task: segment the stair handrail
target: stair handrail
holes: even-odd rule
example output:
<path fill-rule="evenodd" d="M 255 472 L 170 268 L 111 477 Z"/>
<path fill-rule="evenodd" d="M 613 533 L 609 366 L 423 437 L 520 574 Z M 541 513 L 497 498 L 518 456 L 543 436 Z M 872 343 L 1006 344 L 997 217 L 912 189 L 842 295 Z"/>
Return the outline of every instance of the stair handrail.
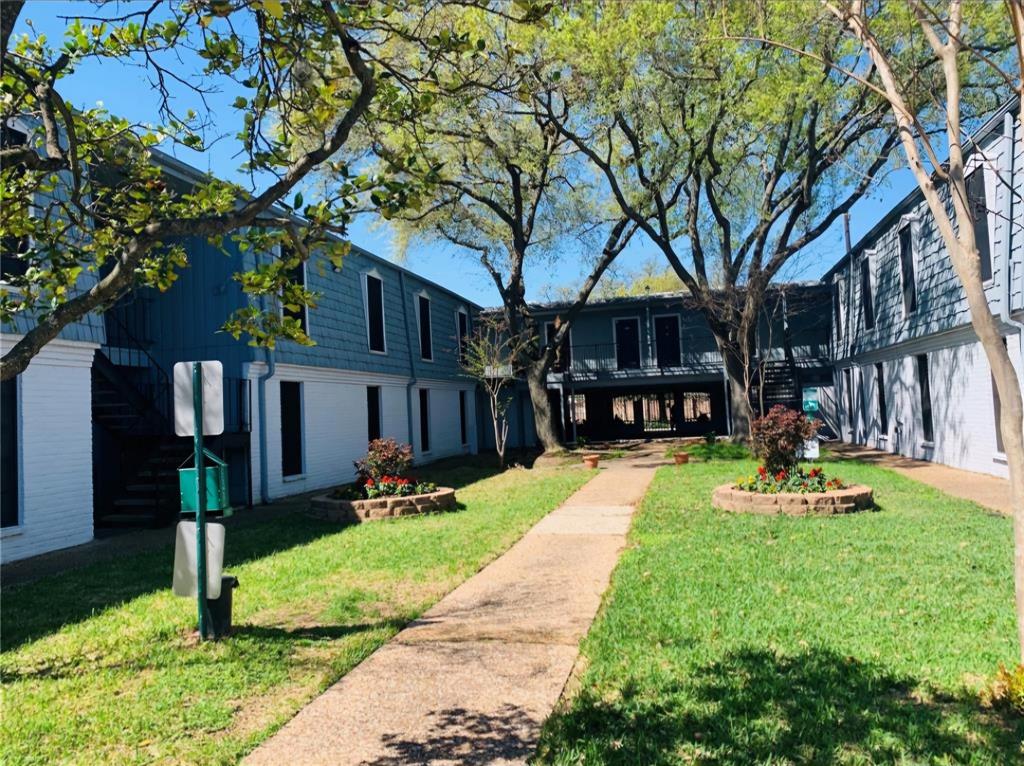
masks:
<path fill-rule="evenodd" d="M 163 406 L 157 405 L 156 409 L 161 421 L 161 425 L 169 427 L 171 422 L 170 415 L 170 395 L 172 388 L 170 378 L 164 369 L 135 336 L 128 327 L 115 312 L 111 311 L 105 315 L 112 318 L 120 330 L 131 344 L 133 348 L 142 353 L 148 362 L 148 367 L 156 373 L 158 380 L 157 390 L 156 394 L 157 398 L 164 399 Z"/>

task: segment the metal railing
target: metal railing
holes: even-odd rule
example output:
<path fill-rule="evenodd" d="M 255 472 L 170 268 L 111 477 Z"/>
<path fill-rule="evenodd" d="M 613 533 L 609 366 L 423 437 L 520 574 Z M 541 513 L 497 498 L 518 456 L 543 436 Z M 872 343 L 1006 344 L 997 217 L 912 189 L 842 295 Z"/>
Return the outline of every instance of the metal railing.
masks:
<path fill-rule="evenodd" d="M 619 347 L 616 343 L 573 345 L 569 354 L 559 358 L 551 370 L 554 374 L 595 375 L 606 373 L 619 373 L 642 372 L 646 374 L 658 371 L 668 374 L 676 374 L 683 370 L 690 371 L 712 371 L 721 367 L 721 359 L 716 351 L 680 351 L 663 353 L 660 359 L 656 349 L 639 348 Z"/>

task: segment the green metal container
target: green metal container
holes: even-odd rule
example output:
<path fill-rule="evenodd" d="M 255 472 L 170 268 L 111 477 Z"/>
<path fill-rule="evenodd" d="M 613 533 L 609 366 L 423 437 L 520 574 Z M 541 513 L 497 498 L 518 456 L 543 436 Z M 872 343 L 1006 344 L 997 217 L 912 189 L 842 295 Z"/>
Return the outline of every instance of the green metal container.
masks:
<path fill-rule="evenodd" d="M 228 485 L 228 464 L 208 450 L 204 450 L 204 456 L 214 464 L 205 466 L 203 471 L 206 484 L 206 491 L 207 511 L 228 513 L 231 509 L 229 504 Z M 178 469 L 181 500 L 181 513 L 194 513 L 198 508 L 196 469 L 192 467 Z"/>

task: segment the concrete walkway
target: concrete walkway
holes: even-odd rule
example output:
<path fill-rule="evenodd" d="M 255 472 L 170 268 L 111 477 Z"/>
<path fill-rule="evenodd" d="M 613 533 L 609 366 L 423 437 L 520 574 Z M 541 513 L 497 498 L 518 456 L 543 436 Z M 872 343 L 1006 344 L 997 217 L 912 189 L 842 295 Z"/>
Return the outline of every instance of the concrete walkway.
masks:
<path fill-rule="evenodd" d="M 891 469 L 903 475 L 929 485 L 953 496 L 969 500 L 1007 515 L 1011 514 L 1009 483 L 1007 479 L 969 471 L 931 462 L 913 459 L 858 445 L 832 443 L 827 446 L 841 458 L 850 458 Z"/>
<path fill-rule="evenodd" d="M 579 643 L 594 618 L 626 538 L 631 517 L 659 465 L 662 448 L 650 448 L 630 457 L 613 461 L 555 511 L 547 515 L 505 554 L 468 580 L 311 703 L 244 761 L 250 765 L 287 763 L 377 766 L 405 764 L 521 764 L 534 752 L 542 724 L 558 700 L 576 660 Z"/>

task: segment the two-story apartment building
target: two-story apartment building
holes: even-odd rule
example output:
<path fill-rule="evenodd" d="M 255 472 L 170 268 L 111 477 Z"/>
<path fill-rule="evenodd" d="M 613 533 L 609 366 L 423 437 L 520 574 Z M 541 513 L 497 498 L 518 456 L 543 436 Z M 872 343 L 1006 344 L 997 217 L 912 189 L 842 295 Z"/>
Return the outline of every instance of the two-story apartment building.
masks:
<path fill-rule="evenodd" d="M 706 320 L 687 292 L 676 292 L 593 300 L 574 319 L 568 338 L 548 379 L 549 394 L 564 441 L 681 436 L 725 435 L 731 432 L 726 381 L 721 356 Z M 759 377 L 752 381 L 751 395 L 765 410 L 777 402 L 799 408 L 803 387 L 832 388 L 830 316 L 820 308 L 829 302 L 827 287 L 813 283 L 777 286 L 767 299 L 758 334 Z M 528 397 L 522 394 L 512 412 L 510 435 L 512 444 L 532 443 L 532 419 Z M 551 338 L 557 318 L 568 306 L 554 303 L 534 307 L 534 313 Z M 835 422 L 834 414 L 826 407 L 825 420 Z"/>
<path fill-rule="evenodd" d="M 998 427 L 999 403 L 987 359 L 972 329 L 964 294 L 922 194 L 915 190 L 894 207 L 822 279 L 832 290 L 836 390 L 840 397 L 841 436 L 844 441 L 864 444 L 895 453 L 1004 477 L 1007 473 Z M 1021 373 L 1021 321 L 1024 317 L 1024 163 L 1016 100 L 1005 105 L 974 136 L 967 163 L 967 190 L 977 218 L 976 234 L 989 304 L 999 319 L 1013 363 Z"/>
<path fill-rule="evenodd" d="M 109 310 L 69 327 L 34 360 L 20 377 L 3 385 L 3 504 L 2 561 L 8 561 L 91 540 L 95 526 L 167 523 L 180 511 L 176 470 L 190 458 L 191 442 L 173 435 L 171 371 L 176 361 L 219 360 L 224 369 L 225 434 L 208 439 L 208 446 L 229 460 L 231 501 L 236 507 L 339 484 L 354 478 L 353 461 L 365 454 L 368 440 L 388 436 L 412 444 L 419 463 L 477 450 L 477 410 L 474 383 L 459 371 L 459 347 L 480 308 L 454 292 L 359 248 L 353 248 L 339 269 L 316 257 L 306 264 L 299 278 L 320 297 L 318 304 L 296 316 L 316 346 L 281 341 L 274 350 L 253 347 L 220 330 L 221 324 L 247 301 L 234 274 L 278 254 L 242 252 L 229 238 L 218 248 L 198 237 L 184 242 L 189 262 L 172 289 L 164 293 L 148 289 L 134 291 Z M 197 170 L 159 152 L 155 156 L 169 182 L 187 187 L 203 177 Z M 5 349 L 17 340 L 19 327 L 5 327 L 1 337 Z M 19 266 L 17 258 L 4 258 L 4 273 Z"/>

